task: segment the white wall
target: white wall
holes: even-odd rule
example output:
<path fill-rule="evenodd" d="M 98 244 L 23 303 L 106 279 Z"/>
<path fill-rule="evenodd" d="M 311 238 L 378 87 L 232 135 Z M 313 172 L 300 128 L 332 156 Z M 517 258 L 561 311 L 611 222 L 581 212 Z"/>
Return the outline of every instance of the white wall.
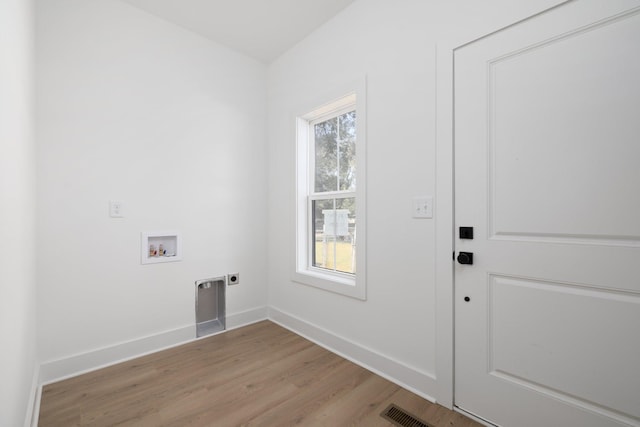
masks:
<path fill-rule="evenodd" d="M 38 229 L 39 335 L 41 360 L 45 363 L 176 329 L 194 327 L 194 280 L 240 271 L 241 284 L 227 289 L 227 313 L 231 315 L 266 306 L 266 111 L 266 66 L 116 0 L 41 0 L 37 2 L 36 59 L 38 178 Z M 184 256 L 182 262 L 140 265 L 140 232 L 179 229 L 183 234 Z M 110 199 L 123 200 L 125 218 L 109 218 L 108 209 Z"/>
<path fill-rule="evenodd" d="M 22 426 L 33 399 L 32 380 L 37 369 L 36 348 L 36 329 L 34 232 L 35 220 L 34 158 L 32 138 L 32 80 L 32 19 L 30 2 L 23 0 L 8 0 L 0 2 L 0 349 L 0 426 Z"/>
<path fill-rule="evenodd" d="M 269 259 L 270 307 L 284 314 L 284 321 L 320 337 L 335 336 L 352 345 L 341 348 L 347 356 L 372 364 L 382 373 L 409 385 L 423 395 L 451 403 L 452 377 L 439 374 L 439 351 L 449 355 L 447 363 L 451 363 L 451 349 L 437 349 L 437 334 L 452 334 L 449 325 L 436 324 L 436 268 L 451 269 L 449 248 L 437 247 L 438 219 L 413 219 L 411 209 L 413 196 L 436 195 L 436 44 L 452 40 L 467 41 L 558 3 L 551 0 L 528 1 L 494 0 L 490 2 L 401 0 L 391 2 L 383 0 L 359 0 L 277 60 L 269 67 Z M 367 174 L 367 226 L 367 298 L 364 302 L 291 282 L 294 252 L 294 119 L 301 106 L 344 81 L 365 74 L 367 78 Z M 418 378 L 414 383 L 409 376 L 401 379 L 392 371 L 399 366 L 407 368 Z M 436 265 L 436 252 L 449 251 L 443 265 Z M 360 357 L 367 353 L 384 356 L 380 364 L 372 357 Z M 445 234 L 453 232 L 448 225 Z"/>
<path fill-rule="evenodd" d="M 411 219 L 411 198 L 419 195 L 448 196 L 436 193 L 436 44 L 444 40 L 467 41 L 559 2 L 555 0 L 434 1 L 412 0 L 359 0 L 268 67 L 261 64 L 115 0 L 37 0 L 37 96 L 38 184 L 37 235 L 40 355 L 43 361 L 67 360 L 71 371 L 78 355 L 165 332 L 193 327 L 193 282 L 197 279 L 240 271 L 242 284 L 228 289 L 228 313 L 236 314 L 270 305 L 278 318 L 338 345 L 345 356 L 374 365 L 383 374 L 402 382 L 415 373 L 417 380 L 409 385 L 422 394 L 446 402 L 452 387 L 451 377 L 441 376 L 443 348 L 437 348 L 438 336 L 452 331 L 436 321 L 437 271 L 451 264 L 436 265 L 437 237 L 444 234 L 438 220 Z M 368 271 L 367 298 L 364 302 L 293 283 L 294 235 L 294 120 L 301 107 L 336 86 L 366 74 L 368 83 Z M 139 232 L 177 228 L 184 233 L 184 261 L 158 265 L 139 265 Z M 125 218 L 115 220 L 107 215 L 110 198 L 124 201 Z"/>

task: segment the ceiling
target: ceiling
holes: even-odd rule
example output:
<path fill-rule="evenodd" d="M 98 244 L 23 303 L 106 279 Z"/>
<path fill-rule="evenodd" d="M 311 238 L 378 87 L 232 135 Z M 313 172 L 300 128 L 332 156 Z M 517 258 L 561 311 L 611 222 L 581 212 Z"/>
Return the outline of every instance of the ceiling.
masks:
<path fill-rule="evenodd" d="M 245 54 L 266 64 L 272 61 L 353 2 L 355 0 L 122 0 L 127 3 Z"/>

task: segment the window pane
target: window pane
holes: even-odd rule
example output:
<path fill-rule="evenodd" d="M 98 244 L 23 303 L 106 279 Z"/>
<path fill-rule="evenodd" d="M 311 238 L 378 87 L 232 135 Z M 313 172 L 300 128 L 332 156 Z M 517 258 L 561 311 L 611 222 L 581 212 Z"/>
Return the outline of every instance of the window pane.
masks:
<path fill-rule="evenodd" d="M 313 222 L 313 242 L 312 266 L 347 273 L 355 273 L 356 235 L 355 208 L 355 197 L 324 200 L 312 200 Z"/>
<path fill-rule="evenodd" d="M 351 191 L 355 191 L 356 185 L 356 111 L 351 111 L 338 117 L 339 129 L 339 165 L 339 190 Z"/>
<path fill-rule="evenodd" d="M 338 127 L 337 125 L 338 121 L 336 117 L 314 125 L 315 153 L 315 184 L 314 186 L 315 192 L 336 191 L 338 187 L 338 173 L 337 169 L 338 157 Z"/>
<path fill-rule="evenodd" d="M 356 111 L 351 111 L 314 125 L 314 144 L 315 148 L 314 169 L 314 192 L 338 191 L 355 191 L 356 183 Z"/>
<path fill-rule="evenodd" d="M 334 209 L 334 202 L 333 198 L 328 200 L 312 200 L 312 235 L 312 266 L 317 267 L 325 268 L 327 263 L 326 260 L 327 249 L 326 244 L 332 240 L 333 240 L 333 235 L 328 235 L 332 231 L 327 229 L 325 234 L 325 220 L 323 211 L 330 211 Z"/>

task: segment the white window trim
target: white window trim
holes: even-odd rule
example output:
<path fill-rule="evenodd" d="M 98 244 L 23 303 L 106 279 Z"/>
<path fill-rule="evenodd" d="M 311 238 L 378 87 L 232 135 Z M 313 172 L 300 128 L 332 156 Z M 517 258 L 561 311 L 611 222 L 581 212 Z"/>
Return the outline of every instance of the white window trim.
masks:
<path fill-rule="evenodd" d="M 296 117 L 296 222 L 295 269 L 292 277 L 294 282 L 361 300 L 366 300 L 366 159 L 366 82 L 363 78 L 355 84 L 351 84 L 349 89 L 341 93 L 345 95 L 324 98 L 334 100 L 318 108 L 310 107 L 313 111 L 308 110 Z M 311 180 L 309 168 L 312 149 L 310 142 L 310 123 L 335 114 L 353 109 L 353 98 L 355 95 L 356 125 L 356 164 L 357 182 L 355 190 L 357 231 L 356 275 L 327 270 L 312 266 L 311 260 L 310 217 L 310 208 Z M 355 192 L 335 192 L 341 197 Z"/>

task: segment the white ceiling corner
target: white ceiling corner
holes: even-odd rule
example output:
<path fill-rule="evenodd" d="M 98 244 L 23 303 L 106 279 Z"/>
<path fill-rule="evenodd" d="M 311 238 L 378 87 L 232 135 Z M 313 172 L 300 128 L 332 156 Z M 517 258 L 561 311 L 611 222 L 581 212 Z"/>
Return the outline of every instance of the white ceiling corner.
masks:
<path fill-rule="evenodd" d="M 269 63 L 296 44 L 320 26 L 329 20 L 355 0 L 123 0 L 124 2 L 206 37 L 221 44 L 241 52 L 262 62 Z"/>

